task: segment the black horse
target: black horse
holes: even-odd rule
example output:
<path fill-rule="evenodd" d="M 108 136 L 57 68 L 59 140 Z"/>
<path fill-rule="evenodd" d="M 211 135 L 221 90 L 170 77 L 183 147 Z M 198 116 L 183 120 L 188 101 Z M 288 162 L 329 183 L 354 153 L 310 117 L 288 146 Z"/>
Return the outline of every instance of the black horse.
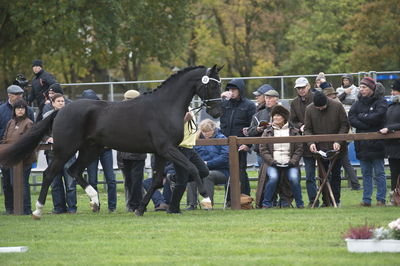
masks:
<path fill-rule="evenodd" d="M 143 199 L 135 214 L 142 215 L 155 189 L 162 186 L 163 171 L 166 160 L 170 161 L 185 168 L 194 181 L 201 183 L 197 168 L 176 148 L 183 138 L 183 120 L 193 96 L 197 94 L 201 99 L 209 114 L 214 117 L 218 117 L 222 112 L 219 104 L 221 83 L 219 77 L 220 68 L 215 65 L 210 69 L 203 66 L 185 68 L 170 77 L 154 90 L 131 100 L 120 102 L 114 102 L 87 100 L 80 100 L 72 103 L 38 123 L 16 143 L 0 152 L 0 163 L 7 165 L 12 165 L 20 161 L 28 154 L 35 149 L 42 138 L 52 127 L 54 159 L 43 174 L 43 182 L 35 210 L 32 215 L 34 219 L 40 219 L 50 184 L 66 162 L 79 150 L 79 154 L 76 161 L 68 170 L 90 197 L 90 204 L 93 211 L 98 211 L 100 206 L 97 192 L 83 179 L 82 174 L 84 170 L 106 147 L 121 151 L 140 153 L 155 153 L 155 165 L 153 182 L 150 189 Z M 202 186 L 199 193 L 204 197 L 208 197 Z M 179 210 L 179 206 L 171 206 L 170 211 Z M 178 205 L 182 195 L 179 196 Z"/>

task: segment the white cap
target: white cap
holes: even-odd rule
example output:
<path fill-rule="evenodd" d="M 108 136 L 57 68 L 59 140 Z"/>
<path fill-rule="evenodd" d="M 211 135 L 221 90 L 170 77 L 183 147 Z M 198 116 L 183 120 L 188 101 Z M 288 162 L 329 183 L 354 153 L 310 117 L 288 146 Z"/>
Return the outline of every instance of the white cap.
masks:
<path fill-rule="evenodd" d="M 294 88 L 303 87 L 304 87 L 310 83 L 308 82 L 307 78 L 303 77 L 299 77 L 301 78 L 296 79 Z"/>

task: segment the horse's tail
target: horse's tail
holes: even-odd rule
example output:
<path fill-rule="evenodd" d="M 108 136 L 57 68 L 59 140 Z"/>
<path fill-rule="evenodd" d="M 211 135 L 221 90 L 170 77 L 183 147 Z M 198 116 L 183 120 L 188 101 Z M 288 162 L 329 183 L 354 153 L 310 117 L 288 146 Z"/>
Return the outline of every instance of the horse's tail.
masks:
<path fill-rule="evenodd" d="M 0 164 L 7 166 L 11 166 L 29 157 L 34 150 L 35 150 L 39 143 L 43 138 L 45 134 L 49 132 L 52 126 L 54 119 L 59 111 L 56 110 L 43 120 L 35 124 L 18 140 L 14 143 L 0 151 Z"/>

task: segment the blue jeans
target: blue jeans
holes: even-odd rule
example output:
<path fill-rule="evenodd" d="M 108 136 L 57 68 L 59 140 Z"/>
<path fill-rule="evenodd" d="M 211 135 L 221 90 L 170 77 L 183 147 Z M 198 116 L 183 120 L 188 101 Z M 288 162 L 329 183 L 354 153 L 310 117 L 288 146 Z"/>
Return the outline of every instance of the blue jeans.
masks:
<path fill-rule="evenodd" d="M 56 175 L 51 185 L 51 192 L 53 201 L 54 211 L 56 213 L 63 213 L 67 212 L 74 213 L 77 211 L 77 204 L 76 185 L 76 181 L 73 177 L 68 174 L 68 169 L 75 161 L 76 159 L 75 156 L 70 159 L 67 162 L 64 166 L 62 172 Z M 52 160 L 52 156 L 47 156 L 48 162 L 50 164 Z"/>
<path fill-rule="evenodd" d="M 309 200 L 309 203 L 313 203 L 315 199 L 317 193 L 316 176 L 315 172 L 316 168 L 316 161 L 314 157 L 303 157 L 304 164 L 306 176 L 306 187 Z"/>
<path fill-rule="evenodd" d="M 377 188 L 376 200 L 378 201 L 385 202 L 386 194 L 386 178 L 384 170 L 384 159 L 375 159 L 373 160 L 360 160 L 360 164 L 363 177 L 363 202 L 371 204 L 371 201 L 373 189 L 373 173 L 375 176 L 375 181 Z"/>
<path fill-rule="evenodd" d="M 267 168 L 268 181 L 265 185 L 264 198 L 262 205 L 268 207 L 273 207 L 273 199 L 276 189 L 278 185 L 281 174 L 281 171 L 285 171 L 290 184 L 297 207 L 301 207 L 305 205 L 302 199 L 299 171 L 297 167 L 286 168 L 278 167 L 273 167 L 271 166 Z"/>
<path fill-rule="evenodd" d="M 14 208 L 13 203 L 13 177 L 12 168 L 2 168 L 2 179 L 4 196 L 5 204 L 6 211 L 9 213 L 13 213 Z M 29 179 L 31 170 L 30 166 L 23 170 L 23 213 L 28 215 L 31 214 L 31 201 L 30 190 Z"/>
<path fill-rule="evenodd" d="M 171 193 L 170 184 L 169 182 L 165 182 L 163 186 L 163 192 L 162 194 L 159 190 L 155 190 L 154 194 L 153 194 L 151 199 L 152 199 L 154 206 L 154 207 L 158 207 L 161 203 L 169 204 L 169 200 L 171 197 Z M 148 178 L 143 181 L 143 186 L 146 191 L 147 191 L 150 189 L 152 181 L 152 178 Z"/>
<path fill-rule="evenodd" d="M 100 159 L 107 185 L 108 201 L 108 210 L 115 210 L 117 202 L 116 183 L 116 179 L 115 174 L 113 168 L 113 164 L 112 149 L 106 149 L 102 154 L 87 167 L 88 179 L 90 185 L 97 191 L 98 177 L 98 164 Z"/>

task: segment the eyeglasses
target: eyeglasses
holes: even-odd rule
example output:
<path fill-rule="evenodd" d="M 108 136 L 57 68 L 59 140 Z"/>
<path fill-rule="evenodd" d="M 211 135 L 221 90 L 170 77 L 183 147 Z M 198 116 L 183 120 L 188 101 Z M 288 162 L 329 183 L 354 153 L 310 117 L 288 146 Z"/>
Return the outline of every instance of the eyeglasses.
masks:
<path fill-rule="evenodd" d="M 297 90 L 307 89 L 305 88 L 308 86 L 303 86 L 305 87 L 296 87 Z"/>

